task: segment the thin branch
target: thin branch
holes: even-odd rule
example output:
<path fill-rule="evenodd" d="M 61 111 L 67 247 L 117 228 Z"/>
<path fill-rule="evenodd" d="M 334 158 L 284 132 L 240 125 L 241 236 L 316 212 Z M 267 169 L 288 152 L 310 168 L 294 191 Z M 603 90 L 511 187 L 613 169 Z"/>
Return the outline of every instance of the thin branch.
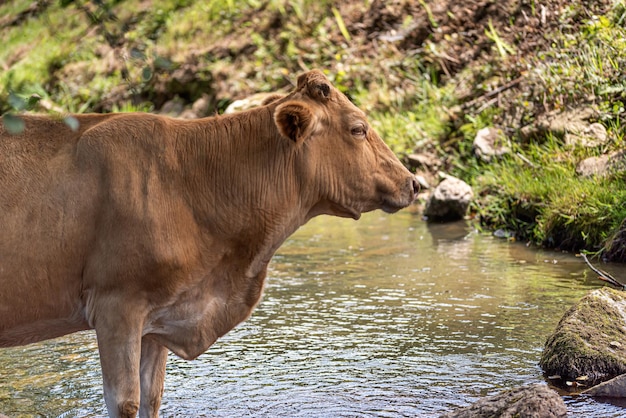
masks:
<path fill-rule="evenodd" d="M 468 102 L 462 104 L 462 108 L 466 109 L 474 105 L 480 101 L 487 99 L 513 87 L 520 83 L 524 79 L 524 75 L 519 77 L 493 90 L 489 91 L 478 97 Z"/>
<path fill-rule="evenodd" d="M 517 151 L 515 155 L 528 165 L 533 168 L 536 168 L 536 165 L 520 153 L 518 152 Z"/>
<path fill-rule="evenodd" d="M 605 281 L 618 288 L 622 290 L 626 290 L 626 285 L 621 283 L 618 281 L 608 273 L 597 268 L 592 265 L 589 261 L 584 253 L 580 253 L 580 255 L 592 271 L 599 275 L 598 279 Z"/>

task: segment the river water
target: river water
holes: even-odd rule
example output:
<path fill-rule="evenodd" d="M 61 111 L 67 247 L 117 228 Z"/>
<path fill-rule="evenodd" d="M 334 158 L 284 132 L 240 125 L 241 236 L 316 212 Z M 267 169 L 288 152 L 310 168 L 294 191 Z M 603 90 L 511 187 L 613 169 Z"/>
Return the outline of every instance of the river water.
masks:
<path fill-rule="evenodd" d="M 454 408 L 468 405 L 480 398 L 522 385 L 545 382 L 538 364 L 544 342 L 566 310 L 590 290 L 604 285 L 572 254 L 541 250 L 479 233 L 465 223 L 429 225 L 407 210 L 390 216 L 378 212 L 367 214 L 358 222 L 326 217 L 317 218 L 302 228 L 280 248 L 271 265 L 265 295 L 250 319 L 220 340 L 196 361 L 187 362 L 171 356 L 168 362 L 165 392 L 161 413 L 165 417 L 435 417 Z M 98 417 L 106 415 L 94 333 L 86 332 L 24 347 L 0 349 L 0 411 L 12 417 Z M 564 394 L 570 417 L 626 417 L 626 409 L 615 404 Z M 626 277 L 624 266 L 601 266 L 618 277 Z"/>

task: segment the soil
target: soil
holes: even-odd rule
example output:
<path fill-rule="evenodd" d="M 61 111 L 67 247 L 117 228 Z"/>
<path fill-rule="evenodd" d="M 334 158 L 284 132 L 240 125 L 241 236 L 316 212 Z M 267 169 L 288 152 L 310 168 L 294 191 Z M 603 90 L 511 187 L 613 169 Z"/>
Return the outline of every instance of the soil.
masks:
<path fill-rule="evenodd" d="M 157 109 L 176 96 L 189 103 L 208 93 L 215 110 L 222 110 L 228 102 L 269 88 L 260 81 L 273 80 L 270 89 L 288 89 L 297 74 L 321 65 L 330 73 L 336 74 L 351 64 L 344 85 L 349 92 L 355 80 L 366 87 L 382 74 L 386 77 L 385 90 L 402 92 L 408 98 L 415 90 L 415 80 L 395 68 L 381 68 L 380 62 L 391 57 L 391 66 L 402 67 L 402 59 L 419 60 L 439 84 L 454 83 L 454 94 L 462 104 L 461 113 L 482 106 L 488 100 L 498 99 L 498 106 L 506 108 L 507 96 L 512 91 L 525 91 L 537 105 L 530 107 L 535 116 L 550 110 L 550 102 L 535 91 L 537 81 L 525 76 L 537 52 L 549 50 L 554 33 L 578 32 L 581 25 L 595 15 L 605 13 L 612 5 L 612 0 L 546 0 L 539 3 L 534 0 L 372 0 L 368 8 L 361 0 L 335 2 L 349 35 L 348 40 L 334 18 L 331 4 L 303 11 L 288 3 L 282 13 L 262 2 L 258 9 L 240 14 L 232 24 L 232 32 L 216 28 L 216 40 L 197 39 L 195 45 L 187 45 L 169 62 L 154 63 L 150 83 L 141 83 L 127 78 L 127 85 L 112 89 L 91 111 L 109 111 L 129 100 L 153 102 Z M 138 28 L 151 5 L 145 2 L 143 11 L 127 16 L 112 15 L 108 9 L 96 10 L 98 3 L 71 0 L 66 2 L 89 16 L 94 26 L 86 36 L 99 35 L 105 42 L 96 53 L 101 62 L 51 69 L 52 79 L 45 87 L 52 91 L 60 85 L 72 86 L 76 81 L 94 76 L 92 67 L 107 67 L 106 73 L 128 75 L 136 46 L 124 34 Z M 52 2 L 48 0 L 38 0 L 20 13 L 0 18 L 0 29 L 16 25 L 45 11 Z M 252 40 L 259 37 L 279 44 L 276 56 L 267 57 L 270 66 L 259 60 L 259 44 Z M 342 52 L 347 58 L 323 60 L 328 45 L 346 45 Z M 511 124 L 520 123 L 524 117 L 518 109 L 505 109 Z M 321 22 L 324 28 L 323 40 L 315 29 Z M 157 39 L 158 26 L 146 37 Z M 209 71 L 206 63 L 220 63 Z M 295 49 L 288 50 L 289 41 L 295 44 Z M 276 74 L 278 67 L 284 74 Z"/>
<path fill-rule="evenodd" d="M 526 57 L 535 55 L 537 51 L 548 49 L 552 41 L 549 35 L 557 30 L 575 32 L 582 23 L 596 14 L 605 12 L 611 5 L 609 0 L 590 1 L 549 0 L 538 6 L 534 0 L 469 0 L 461 2 L 454 0 L 429 1 L 425 2 L 410 0 L 374 0 L 368 9 L 363 9 L 363 2 L 359 0 L 349 0 L 342 3 L 339 9 L 351 38 L 349 47 L 354 61 L 376 62 L 385 53 L 380 51 L 391 46 L 404 56 L 417 55 L 435 65 L 443 82 L 456 81 L 455 77 L 468 68 L 479 68 L 488 63 L 503 64 L 502 71 L 520 75 L 525 71 Z M 215 45 L 203 52 L 215 57 L 233 58 L 233 69 L 248 61 L 254 61 L 255 46 L 249 42 L 249 34 L 244 31 L 230 35 L 220 44 Z M 261 33 L 264 38 L 272 39 L 284 30 L 284 20 L 279 14 L 264 17 Z M 506 63 L 502 63 L 490 33 L 495 35 L 514 50 L 515 58 Z M 484 93 L 472 86 L 465 86 L 465 91 L 458 96 L 463 101 L 470 101 Z M 333 43 L 339 44 L 347 42 L 335 25 L 329 25 L 327 29 Z M 305 39 L 300 42 L 304 50 L 307 45 L 316 46 L 314 41 Z M 219 86 L 216 92 L 219 96 L 233 94 L 233 91 L 220 91 Z M 304 57 L 299 70 L 308 70 Z M 226 69 L 216 79 L 233 73 Z M 514 85 L 523 89 L 523 82 Z M 583 15 L 571 12 L 578 9 Z M 328 68 L 331 73 L 336 69 Z M 483 81 L 475 78 L 474 82 Z"/>
<path fill-rule="evenodd" d="M 333 19 L 326 19 L 327 40 L 335 45 L 346 44 L 352 62 L 363 63 L 362 70 L 352 67 L 351 79 L 357 79 L 367 87 L 374 76 L 386 71 L 371 64 L 390 54 L 423 60 L 443 84 L 453 81 L 456 85 L 455 94 L 464 105 L 463 112 L 472 107 L 479 107 L 492 96 L 484 97 L 487 90 L 493 90 L 493 83 L 500 85 L 501 91 L 533 89 L 532 82 L 524 77 L 531 56 L 550 47 L 550 34 L 556 31 L 577 31 L 580 25 L 596 13 L 603 13 L 611 4 L 610 0 L 583 1 L 548 0 L 539 5 L 533 0 L 468 0 L 461 2 L 454 0 L 425 1 L 403 0 L 375 0 L 365 9 L 361 0 L 342 1 L 339 10 L 351 39 L 348 43 Z M 294 24 L 285 17 L 296 13 L 289 9 L 285 14 L 271 12 L 264 5 L 252 15 L 243 14 L 233 26 L 236 30 L 223 36 L 218 42 L 191 47 L 174 72 L 162 71 L 143 92 L 141 99 L 153 101 L 158 108 L 176 95 L 190 102 L 201 96 L 198 92 L 209 93 L 215 106 L 256 93 L 262 88 L 253 81 L 275 77 L 275 89 L 289 89 L 293 77 L 272 75 L 260 76 L 264 71 L 276 71 L 275 68 L 259 68 L 257 56 L 258 48 L 252 41 L 252 32 L 269 40 L 277 39 Z M 294 35 L 299 57 L 291 57 L 283 50 L 284 65 L 289 75 L 312 69 L 313 61 L 306 56 L 324 56 L 323 44 L 313 36 L 305 36 L 315 23 L 304 19 L 300 33 Z M 124 45 L 122 37 L 107 32 L 103 24 L 101 30 L 117 57 L 128 56 L 132 45 Z M 389 72 L 387 89 L 411 93 L 413 81 Z M 128 88 L 121 88 L 111 92 L 95 111 L 109 110 L 116 102 L 128 100 Z M 510 48 L 511 58 L 505 60 L 495 46 L 494 37 Z M 334 74 L 341 69 L 342 61 L 329 60 L 326 70 Z M 206 58 L 213 62 L 220 61 L 219 69 L 206 76 Z M 125 60 L 117 58 L 118 70 L 125 71 Z M 550 110 L 542 103 L 533 111 L 540 113 Z M 248 78 L 247 82 L 232 79 L 234 73 Z M 74 74 L 64 74 L 64 80 L 71 80 Z M 133 22 L 124 22 L 124 26 L 132 26 Z M 505 78 L 499 81 L 498 74 Z M 484 71 L 486 65 L 492 69 Z"/>
<path fill-rule="evenodd" d="M 228 103 L 267 89 L 259 81 L 272 80 L 272 89 L 290 90 L 295 75 L 324 63 L 324 69 L 333 74 L 341 72 L 343 66 L 353 64 L 344 85 L 349 92 L 355 79 L 366 88 L 384 73 L 387 91 L 401 92 L 408 106 L 419 94 L 411 77 L 404 77 L 401 71 L 388 71 L 377 65 L 384 57 L 391 57 L 401 68 L 403 59 L 418 59 L 441 85 L 453 83 L 455 96 L 461 104 L 460 109 L 449 109 L 452 137 L 458 129 L 454 120 L 462 121 L 462 114 L 479 108 L 489 101 L 497 100 L 505 120 L 500 121 L 503 126 L 521 126 L 524 122 L 550 110 L 551 102 L 536 92 L 536 81 L 525 76 L 537 52 L 549 50 L 554 32 L 577 32 L 582 24 L 594 15 L 604 13 L 612 4 L 612 0 L 546 0 L 539 4 L 534 0 L 427 0 L 375 0 L 366 8 L 361 0 L 348 0 L 336 3 L 350 37 L 348 42 L 336 23 L 331 4 L 305 18 L 295 19 L 296 11 L 287 3 L 284 14 L 262 4 L 256 11 L 242 14 L 232 26 L 236 29 L 219 37 L 219 41 L 193 44 L 183 58 L 179 57 L 171 68 L 153 68 L 154 76 L 149 83 L 136 85 L 127 77 L 128 85 L 112 89 L 91 111 L 108 111 L 129 100 L 154 103 L 157 110 L 174 98 L 181 99 L 189 105 L 199 98 L 208 96 L 211 107 L 210 113 L 223 110 Z M 125 42 L 124 32 L 132 29 L 140 20 L 131 17 L 128 21 L 115 22 L 120 28 L 103 21 L 93 28 L 109 43 L 102 46 L 99 54 L 111 73 L 130 74 L 127 57 L 132 56 L 134 45 Z M 254 36 L 279 41 L 278 62 L 283 74 L 277 74 L 277 65 L 259 65 L 259 46 L 253 42 Z M 70 86 L 85 77 L 85 68 L 67 66 L 59 70 L 53 81 Z M 346 44 L 347 58 L 322 61 L 318 58 L 324 55 L 324 41 L 336 45 Z M 519 110 L 510 98 L 524 94 L 534 104 L 526 109 Z M 328 39 L 321 41 L 313 29 L 320 21 L 326 12 L 324 27 Z M 287 50 L 286 34 L 293 30 L 295 24 L 298 28 L 292 39 L 296 46 L 296 53 Z M 37 13 L 48 4 L 42 0 L 23 13 Z M 217 63 L 210 71 L 206 63 Z M 0 26 L 15 24 L 6 20 Z M 503 49 L 498 51 L 496 39 Z"/>

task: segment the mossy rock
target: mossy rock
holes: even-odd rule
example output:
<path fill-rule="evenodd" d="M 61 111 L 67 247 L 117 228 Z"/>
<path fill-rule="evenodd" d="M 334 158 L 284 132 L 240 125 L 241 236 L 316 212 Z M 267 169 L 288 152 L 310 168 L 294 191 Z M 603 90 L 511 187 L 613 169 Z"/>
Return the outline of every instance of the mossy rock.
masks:
<path fill-rule="evenodd" d="M 595 385 L 626 372 L 626 292 L 620 291 L 605 287 L 590 292 L 564 314 L 552 335 L 548 338 L 539 364 L 547 375 L 557 375 L 561 377 L 561 382 L 577 382 L 587 386 Z"/>
<path fill-rule="evenodd" d="M 499 417 L 503 418 L 507 417 L 514 418 L 565 418 L 567 415 L 567 408 L 562 398 L 553 390 L 546 385 L 540 384 L 535 384 L 510 390 L 491 396 L 483 398 L 470 406 L 458 409 L 443 415 L 439 418 L 488 418 Z"/>

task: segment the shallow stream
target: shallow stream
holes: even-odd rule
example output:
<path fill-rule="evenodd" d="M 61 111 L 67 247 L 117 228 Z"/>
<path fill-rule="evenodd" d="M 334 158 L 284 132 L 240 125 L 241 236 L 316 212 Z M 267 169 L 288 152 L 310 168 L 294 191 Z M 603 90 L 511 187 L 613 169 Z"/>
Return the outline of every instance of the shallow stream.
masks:
<path fill-rule="evenodd" d="M 390 216 L 377 212 L 365 215 L 359 222 L 326 217 L 316 218 L 289 239 L 273 259 L 263 300 L 250 319 L 225 336 L 194 362 L 169 357 L 161 416 L 172 417 L 433 417 L 457 407 L 469 405 L 479 398 L 522 385 L 545 382 L 538 364 L 544 342 L 565 311 L 588 291 L 603 285 L 574 254 L 545 251 L 478 233 L 465 223 L 430 225 L 407 211 Z M 87 332 L 24 347 L 0 349 L 0 412 L 13 417 L 95 417 L 106 416 L 94 333 Z M 580 396 L 565 395 L 570 417 L 626 417 L 625 407 Z M 603 266 L 617 277 L 626 277 L 624 266 Z"/>

